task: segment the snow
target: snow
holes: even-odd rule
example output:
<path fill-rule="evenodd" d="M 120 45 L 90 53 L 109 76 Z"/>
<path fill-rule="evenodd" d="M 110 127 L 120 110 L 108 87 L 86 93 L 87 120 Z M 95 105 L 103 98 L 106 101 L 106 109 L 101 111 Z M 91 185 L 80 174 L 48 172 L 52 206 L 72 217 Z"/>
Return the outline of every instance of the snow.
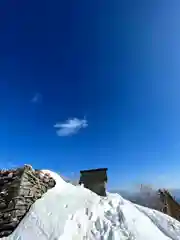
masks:
<path fill-rule="evenodd" d="M 40 199 L 33 204 L 30 210 L 26 215 L 17 228 L 9 237 L 2 239 L 11 240 L 93 240 L 174 240 L 180 240 L 180 223 L 174 219 L 157 211 L 136 205 L 124 199 L 119 194 L 112 194 L 108 193 L 107 197 L 101 197 L 82 186 L 75 186 L 69 183 L 67 183 L 57 174 L 48 170 L 43 170 L 43 172 L 51 175 L 56 181 L 56 186 L 50 190 Z"/>

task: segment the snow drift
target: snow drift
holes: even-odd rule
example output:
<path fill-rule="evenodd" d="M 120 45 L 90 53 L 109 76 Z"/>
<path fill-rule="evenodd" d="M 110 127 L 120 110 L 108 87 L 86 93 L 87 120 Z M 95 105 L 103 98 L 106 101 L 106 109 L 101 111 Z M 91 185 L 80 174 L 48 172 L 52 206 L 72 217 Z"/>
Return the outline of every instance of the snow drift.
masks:
<path fill-rule="evenodd" d="M 180 223 L 174 219 L 168 216 L 154 210 L 136 205 L 124 199 L 119 194 L 112 194 L 108 193 L 107 197 L 101 197 L 81 186 L 75 186 L 69 183 L 67 183 L 57 174 L 47 170 L 42 170 L 45 172 L 50 174 L 56 181 L 56 186 L 50 190 L 40 199 L 33 204 L 30 210 L 13 233 L 13 234 L 6 238 L 1 239 L 14 240 L 92 240 L 155 240 L 180 240 Z"/>

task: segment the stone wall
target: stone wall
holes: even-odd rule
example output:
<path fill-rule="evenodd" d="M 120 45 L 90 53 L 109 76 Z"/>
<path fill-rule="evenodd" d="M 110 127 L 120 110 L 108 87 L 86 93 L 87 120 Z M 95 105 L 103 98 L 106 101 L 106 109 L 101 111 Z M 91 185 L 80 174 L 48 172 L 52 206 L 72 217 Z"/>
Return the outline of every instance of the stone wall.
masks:
<path fill-rule="evenodd" d="M 48 175 L 46 175 L 41 172 L 37 170 L 32 169 L 32 167 L 26 164 L 24 167 L 13 170 L 5 171 L 0 171 L 0 238 L 2 237 L 9 236 L 13 232 L 25 215 L 32 205 L 37 199 L 41 198 L 43 194 L 47 192 L 47 190 L 55 186 L 55 180 Z"/>
<path fill-rule="evenodd" d="M 180 220 L 180 204 L 177 202 L 176 201 L 172 196 L 169 191 L 168 191 L 164 189 L 165 190 L 159 190 L 160 197 L 161 201 L 164 205 L 162 209 L 161 210 L 161 211 L 170 216 L 178 220 L 179 222 Z"/>

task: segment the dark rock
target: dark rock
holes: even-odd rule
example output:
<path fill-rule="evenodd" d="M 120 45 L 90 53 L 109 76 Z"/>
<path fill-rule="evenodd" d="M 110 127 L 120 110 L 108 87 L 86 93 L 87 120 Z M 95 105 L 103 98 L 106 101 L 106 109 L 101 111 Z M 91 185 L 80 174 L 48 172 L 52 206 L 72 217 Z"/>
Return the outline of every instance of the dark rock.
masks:
<path fill-rule="evenodd" d="M 2 209 L 6 208 L 6 204 L 4 202 L 0 202 L 0 209 Z"/>

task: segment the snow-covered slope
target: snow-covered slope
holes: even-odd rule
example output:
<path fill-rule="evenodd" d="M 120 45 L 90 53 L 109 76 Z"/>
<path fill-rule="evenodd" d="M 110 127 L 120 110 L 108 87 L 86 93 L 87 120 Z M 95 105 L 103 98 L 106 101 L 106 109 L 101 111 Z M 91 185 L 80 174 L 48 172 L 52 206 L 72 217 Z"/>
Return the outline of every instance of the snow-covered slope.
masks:
<path fill-rule="evenodd" d="M 81 186 L 75 186 L 65 182 L 60 176 L 52 172 L 43 170 L 50 173 L 57 183 L 55 187 L 47 192 L 44 196 L 35 203 L 12 235 L 2 239 L 13 240 L 92 240 L 144 240 L 180 240 L 180 223 L 168 216 L 154 210 L 132 204 L 132 203 L 124 199 L 119 194 L 108 194 L 107 198 L 102 198 Z"/>

